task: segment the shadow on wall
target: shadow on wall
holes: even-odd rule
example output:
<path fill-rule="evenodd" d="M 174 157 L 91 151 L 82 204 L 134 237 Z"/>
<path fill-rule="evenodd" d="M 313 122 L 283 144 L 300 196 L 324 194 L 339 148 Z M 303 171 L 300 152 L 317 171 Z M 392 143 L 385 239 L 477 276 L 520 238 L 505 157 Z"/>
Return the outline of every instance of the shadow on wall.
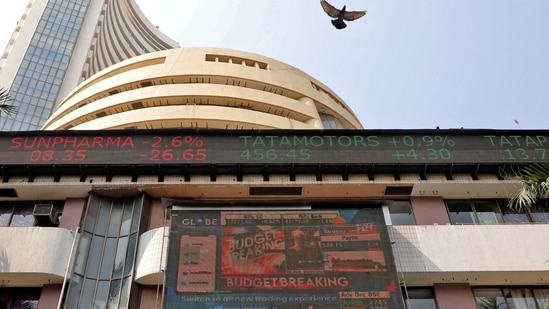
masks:
<path fill-rule="evenodd" d="M 10 267 L 10 262 L 9 264 L 8 256 L 5 249 L 6 248 L 0 247 L 0 272 L 8 272 Z"/>
<path fill-rule="evenodd" d="M 414 283 L 412 282 L 406 282 L 403 273 L 410 272 L 416 273 L 427 272 L 435 273 L 442 270 L 424 254 L 418 246 L 421 242 L 417 233 L 412 226 L 387 226 L 393 249 L 393 253 L 398 273 L 401 284 Z M 405 269 L 405 265 L 408 265 L 407 269 Z"/>

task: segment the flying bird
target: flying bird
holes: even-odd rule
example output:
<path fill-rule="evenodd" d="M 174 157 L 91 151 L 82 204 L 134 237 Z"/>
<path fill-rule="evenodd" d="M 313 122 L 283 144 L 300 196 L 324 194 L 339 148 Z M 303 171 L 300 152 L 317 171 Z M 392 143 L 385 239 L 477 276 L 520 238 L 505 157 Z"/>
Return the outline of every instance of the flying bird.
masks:
<path fill-rule="evenodd" d="M 337 9 L 326 1 L 322 0 L 320 2 L 323 9 L 330 17 L 335 18 L 331 22 L 335 28 L 339 29 L 343 29 L 348 25 L 343 21 L 352 21 L 357 19 L 365 15 L 367 11 L 346 11 L 346 7 L 345 4 L 341 10 Z"/>

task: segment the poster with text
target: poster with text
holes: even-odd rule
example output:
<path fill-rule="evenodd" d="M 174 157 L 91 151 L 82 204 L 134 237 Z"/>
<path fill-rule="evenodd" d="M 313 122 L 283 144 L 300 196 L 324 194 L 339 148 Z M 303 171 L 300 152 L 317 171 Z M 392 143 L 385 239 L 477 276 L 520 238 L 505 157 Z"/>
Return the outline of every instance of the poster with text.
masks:
<path fill-rule="evenodd" d="M 267 211 L 252 211 L 172 210 L 171 224 L 165 287 L 165 308 L 264 309 L 404 309 L 393 256 L 381 208 L 366 208 L 362 209 Z"/>

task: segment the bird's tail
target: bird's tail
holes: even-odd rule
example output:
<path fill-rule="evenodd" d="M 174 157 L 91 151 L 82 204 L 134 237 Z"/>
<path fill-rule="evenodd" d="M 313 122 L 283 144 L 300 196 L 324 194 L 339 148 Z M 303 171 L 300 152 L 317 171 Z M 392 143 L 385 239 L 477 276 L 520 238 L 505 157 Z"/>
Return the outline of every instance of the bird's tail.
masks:
<path fill-rule="evenodd" d="M 338 29 L 343 29 L 347 26 L 345 22 L 341 20 L 337 19 L 335 19 L 331 21 L 334 27 Z"/>

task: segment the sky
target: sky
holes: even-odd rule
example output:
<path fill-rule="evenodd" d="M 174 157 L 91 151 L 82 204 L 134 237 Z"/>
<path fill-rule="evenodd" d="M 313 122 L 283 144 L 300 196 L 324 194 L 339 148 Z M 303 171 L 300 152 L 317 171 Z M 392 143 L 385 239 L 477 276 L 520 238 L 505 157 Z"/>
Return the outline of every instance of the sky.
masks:
<path fill-rule="evenodd" d="M 217 47 L 234 49 L 260 54 L 289 64 L 307 73 L 333 90 L 351 107 L 366 129 L 431 129 L 435 128 L 498 129 L 545 129 L 549 127 L 549 8 L 548 0 L 368 0 L 329 0 L 337 9 L 346 4 L 348 10 L 367 10 L 366 17 L 350 22 L 344 30 L 335 29 L 317 0 L 135 0 L 152 23 L 183 47 Z M 28 0 L 12 0 L 9 7 L 3 6 L 0 21 L 0 49 L 5 47 Z"/>

